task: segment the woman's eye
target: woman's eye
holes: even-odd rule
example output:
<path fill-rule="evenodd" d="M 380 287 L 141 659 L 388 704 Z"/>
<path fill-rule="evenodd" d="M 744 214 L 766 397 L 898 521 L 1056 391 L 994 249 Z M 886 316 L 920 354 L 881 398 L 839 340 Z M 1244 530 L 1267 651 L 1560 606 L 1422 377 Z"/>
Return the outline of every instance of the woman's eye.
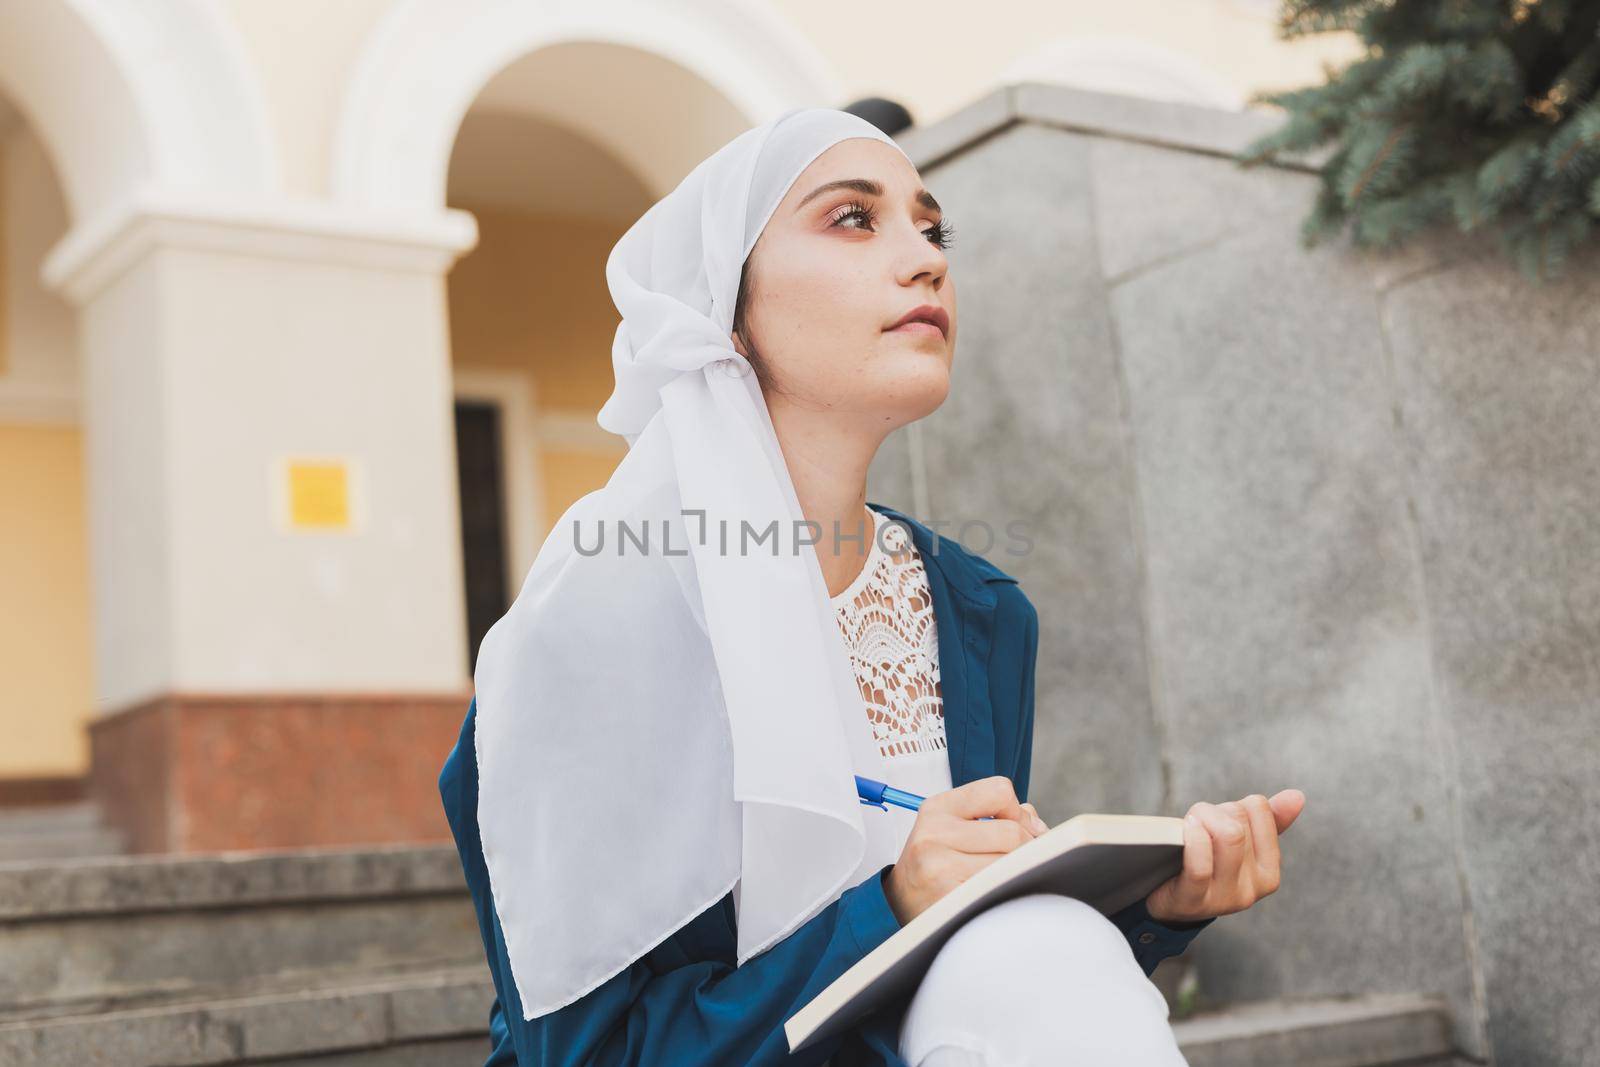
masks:
<path fill-rule="evenodd" d="M 869 227 L 875 219 L 873 213 L 864 205 L 857 203 L 851 203 L 848 210 L 834 218 L 835 225 L 842 223 L 846 220 L 858 217 Z"/>
<path fill-rule="evenodd" d="M 866 205 L 852 202 L 844 212 L 834 216 L 833 225 L 840 225 L 853 218 L 859 218 L 869 232 L 876 219 L 875 215 Z M 946 220 L 942 219 L 933 226 L 922 231 L 932 245 L 941 249 L 947 249 L 952 242 L 953 229 Z"/>
<path fill-rule="evenodd" d="M 942 219 L 923 233 L 929 237 L 931 243 L 942 249 L 947 249 L 952 243 L 954 229 L 946 221 Z"/>

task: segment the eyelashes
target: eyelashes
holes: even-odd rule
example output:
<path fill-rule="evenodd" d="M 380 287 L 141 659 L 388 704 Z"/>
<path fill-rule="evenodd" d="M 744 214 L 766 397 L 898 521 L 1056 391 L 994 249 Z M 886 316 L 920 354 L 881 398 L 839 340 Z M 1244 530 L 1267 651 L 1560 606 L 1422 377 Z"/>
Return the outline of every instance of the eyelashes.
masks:
<path fill-rule="evenodd" d="M 932 243 L 943 250 L 949 248 L 953 242 L 954 229 L 946 220 L 942 219 L 924 233 L 932 235 Z"/>
<path fill-rule="evenodd" d="M 847 219 L 858 216 L 864 220 L 869 228 L 875 225 L 878 216 L 871 208 L 859 200 L 852 200 L 845 204 L 831 216 L 833 225 L 838 225 Z M 941 249 L 948 249 L 953 243 L 954 228 L 945 219 L 941 219 L 937 224 L 922 232 L 929 237 L 930 243 Z"/>

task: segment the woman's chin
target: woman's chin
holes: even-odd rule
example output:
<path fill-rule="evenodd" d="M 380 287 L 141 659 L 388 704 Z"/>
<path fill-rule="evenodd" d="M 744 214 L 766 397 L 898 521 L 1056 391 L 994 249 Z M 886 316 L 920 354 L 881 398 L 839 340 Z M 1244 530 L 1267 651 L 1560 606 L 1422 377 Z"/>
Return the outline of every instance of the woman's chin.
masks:
<path fill-rule="evenodd" d="M 890 387 L 885 390 L 885 409 L 892 411 L 897 426 L 928 416 L 946 400 L 950 389 L 950 375 L 948 365 L 936 354 L 929 353 L 912 366 L 901 368 Z"/>

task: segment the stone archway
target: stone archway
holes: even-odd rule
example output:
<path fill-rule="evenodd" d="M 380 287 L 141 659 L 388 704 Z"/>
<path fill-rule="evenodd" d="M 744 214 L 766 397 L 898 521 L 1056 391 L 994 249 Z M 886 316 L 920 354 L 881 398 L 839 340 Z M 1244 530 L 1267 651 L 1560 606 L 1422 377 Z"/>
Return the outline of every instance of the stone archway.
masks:
<path fill-rule="evenodd" d="M 836 97 L 833 75 L 804 38 L 772 14 L 722 0 L 697 0 L 671 9 L 616 0 L 577 5 L 531 5 L 510 0 L 470 0 L 450 5 L 403 0 L 380 21 L 354 68 L 332 150 L 331 197 L 347 207 L 411 216 L 464 207 L 476 217 L 484 240 L 450 281 L 452 366 L 457 392 L 457 453 L 463 464 L 463 548 L 472 642 L 510 601 L 551 518 L 567 498 L 609 474 L 619 442 L 593 424 L 599 374 L 573 371 L 580 352 L 606 365 L 612 324 L 603 321 L 603 254 L 628 223 L 719 145 L 772 112 Z M 541 287 L 550 304 L 502 293 L 511 277 Z M 527 418 L 515 418 L 507 398 L 526 397 Z M 547 274 L 550 259 L 584 265 Z M 543 475 L 559 454 L 559 473 Z M 534 244 L 520 235 L 539 231 Z"/>
<path fill-rule="evenodd" d="M 13 102 L 46 145 L 61 177 L 76 228 L 91 225 L 144 188 L 168 186 L 238 193 L 269 191 L 278 185 L 278 165 L 260 100 L 239 43 L 217 9 L 194 0 L 149 0 L 134 6 L 112 0 L 0 0 L 0 92 Z"/>
<path fill-rule="evenodd" d="M 662 58 L 694 75 L 727 100 L 753 124 L 792 106 L 836 100 L 840 94 L 834 75 L 817 53 L 773 13 L 727 0 L 695 0 L 666 9 L 622 0 L 598 0 L 580 5 L 532 5 L 514 0 L 470 0 L 444 5 L 418 0 L 403 0 L 380 24 L 357 65 L 344 104 L 333 154 L 332 190 L 335 200 L 389 207 L 437 208 L 444 203 L 450 153 L 463 118 L 489 81 L 518 59 L 545 46 L 574 42 L 618 45 Z M 639 174 L 682 173 L 677 160 L 660 158 L 661 141 L 631 134 L 659 127 L 661 116 L 650 113 L 648 93 L 634 93 L 624 108 L 573 116 L 581 132 L 607 147 Z"/>

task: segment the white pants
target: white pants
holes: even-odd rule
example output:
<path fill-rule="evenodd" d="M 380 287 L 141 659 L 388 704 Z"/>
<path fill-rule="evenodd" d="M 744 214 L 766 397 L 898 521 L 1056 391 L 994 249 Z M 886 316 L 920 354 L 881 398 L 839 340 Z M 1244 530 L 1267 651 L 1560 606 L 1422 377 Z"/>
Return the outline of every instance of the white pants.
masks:
<path fill-rule="evenodd" d="M 1167 1002 L 1136 961 L 1122 932 L 1095 908 L 1072 898 L 1043 893 L 1019 897 L 987 910 L 964 925 L 941 948 L 908 1005 L 899 1034 L 899 1053 L 913 1067 L 1069 1067 L 1073 1065 L 1116 1065 L 1120 1067 L 1187 1067 L 1169 1025 Z"/>

